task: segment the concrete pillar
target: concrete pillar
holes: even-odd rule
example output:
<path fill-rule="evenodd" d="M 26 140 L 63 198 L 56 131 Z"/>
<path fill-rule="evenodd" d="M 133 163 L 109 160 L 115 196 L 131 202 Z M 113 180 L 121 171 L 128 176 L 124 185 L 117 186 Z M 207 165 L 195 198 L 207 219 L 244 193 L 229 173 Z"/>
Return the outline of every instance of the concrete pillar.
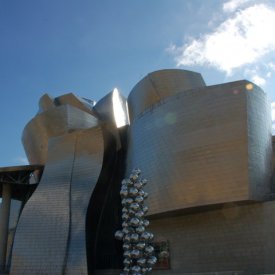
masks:
<path fill-rule="evenodd" d="M 0 218 L 1 216 L 0 229 L 0 271 L 4 271 L 6 267 L 6 259 L 7 247 L 9 228 L 9 218 L 10 214 L 11 194 L 11 185 L 7 184 L 3 184 L 2 191 L 2 202 L 1 213 Z"/>

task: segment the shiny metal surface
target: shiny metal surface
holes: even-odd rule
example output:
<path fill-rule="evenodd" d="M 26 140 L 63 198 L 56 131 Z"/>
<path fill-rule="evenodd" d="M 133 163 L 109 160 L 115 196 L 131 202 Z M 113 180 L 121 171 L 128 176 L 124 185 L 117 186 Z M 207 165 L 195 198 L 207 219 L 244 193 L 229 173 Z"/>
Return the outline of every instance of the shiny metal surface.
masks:
<path fill-rule="evenodd" d="M 253 85 L 253 90 L 248 90 L 247 95 L 247 124 L 248 146 L 248 172 L 250 187 L 250 197 L 255 200 L 261 200 L 264 194 L 268 195 L 271 192 L 270 187 L 270 180 L 272 173 L 272 144 L 271 123 L 270 108 L 269 110 L 270 103 L 269 103 L 265 93 L 255 85 Z"/>
<path fill-rule="evenodd" d="M 272 156 L 273 170 L 271 182 L 272 186 L 274 186 L 273 193 L 275 193 L 275 136 L 273 136 L 272 139 L 272 146 L 273 150 L 272 152 L 273 158 Z"/>
<path fill-rule="evenodd" d="M 13 250 L 11 274 L 86 274 L 95 268 L 96 263 L 103 253 L 99 246 L 102 241 L 106 242 L 108 235 L 101 236 L 100 232 L 104 218 L 100 218 L 103 212 L 109 215 L 119 207 L 112 202 L 107 204 L 107 198 L 114 193 L 117 187 L 115 182 L 122 176 L 122 164 L 125 147 L 121 142 L 125 131 L 123 127 L 118 131 L 117 127 L 128 125 L 128 114 L 126 110 L 126 101 L 115 89 L 94 108 L 94 101 L 77 97 L 71 93 L 53 99 L 46 94 L 39 101 L 39 112 L 26 126 L 24 130 L 22 140 L 30 163 L 46 164 L 43 176 L 35 192 L 25 206 L 19 221 L 16 232 Z M 115 246 L 113 239 L 113 224 L 109 229 L 111 237 L 111 246 Z M 123 116 L 123 125 L 119 124 L 117 113 Z M 114 255 L 119 254 L 114 248 Z M 113 259 L 114 264 L 120 259 Z M 99 196 L 101 200 L 97 202 Z M 93 233 L 88 232 L 90 229 Z M 113 215 L 109 218 L 113 219 Z"/>
<path fill-rule="evenodd" d="M 45 164 L 47 157 L 48 146 L 48 142 L 49 138 L 59 136 L 67 133 L 73 131 L 80 129 L 85 129 L 96 126 L 98 124 L 98 120 L 95 117 L 88 113 L 69 105 L 63 105 L 57 107 L 51 108 L 48 110 L 38 114 L 28 123 L 24 129 L 22 137 L 22 142 L 24 146 L 28 159 L 31 164 Z"/>
<path fill-rule="evenodd" d="M 247 90 L 247 81 L 235 82 L 184 91 L 164 99 L 142 113 L 137 112 L 134 102 L 144 100 L 143 94 L 147 94 L 147 90 L 140 87 L 141 91 L 134 96 L 130 95 L 131 104 L 129 106 L 132 116 L 128 136 L 127 173 L 131 172 L 132 167 L 139 167 L 147 177 L 150 182 L 144 188 L 150 195 L 148 202 L 149 209 L 148 215 L 157 214 L 192 207 L 228 202 L 254 200 L 262 200 L 270 190 L 271 158 L 271 137 L 269 115 L 269 108 L 264 92 L 254 85 L 252 90 Z"/>
<path fill-rule="evenodd" d="M 142 191 L 143 183 L 147 183 L 147 180 L 141 177 L 141 169 L 133 169 L 128 179 L 121 180 L 121 189 L 124 192 L 120 192 L 122 202 L 123 201 L 131 200 L 132 201 L 123 207 L 122 216 L 123 223 L 122 224 L 123 229 L 115 231 L 115 238 L 120 241 L 123 241 L 124 259 L 123 261 L 124 267 L 122 275 L 134 274 L 148 274 L 149 270 L 145 272 L 141 271 L 142 267 L 148 268 L 155 264 L 152 259 L 152 255 L 154 252 L 154 248 L 151 244 L 153 237 L 152 233 L 145 231 L 145 227 L 149 225 L 144 218 L 144 213 L 140 210 L 147 206 L 144 205 L 144 200 L 140 200 L 140 202 L 135 202 L 134 199 L 139 196 L 139 190 L 132 186 L 138 186 Z M 131 271 L 135 273 L 128 273 Z"/>
<path fill-rule="evenodd" d="M 39 103 L 39 109 L 38 113 L 41 113 L 51 108 L 55 107 L 54 99 L 49 95 L 47 94 L 45 94 L 40 98 Z"/>
<path fill-rule="evenodd" d="M 206 86 L 205 85 L 204 81 L 200 74 L 195 72 L 184 70 L 171 69 L 169 70 L 163 70 L 157 71 L 150 73 L 139 82 L 136 85 L 132 90 L 128 98 L 129 114 L 131 122 L 147 109 L 153 105 L 161 102 L 165 98 L 186 90 L 202 87 Z"/>
<path fill-rule="evenodd" d="M 74 107 L 78 109 L 88 113 L 92 115 L 94 115 L 93 107 L 95 103 L 95 101 L 82 98 L 77 96 L 72 93 L 68 93 L 55 98 L 54 101 L 54 102 L 56 106 L 65 105 L 69 105 Z"/>
<path fill-rule="evenodd" d="M 48 271 L 52 274 L 61 274 L 63 270 L 70 228 L 70 184 L 73 165 L 76 138 L 76 134 L 53 138 L 49 143 L 50 148 L 42 178 L 36 190 L 24 208 L 18 223 L 14 241 L 12 256 L 11 274 L 42 274 Z"/>
<path fill-rule="evenodd" d="M 102 133 L 102 129 L 98 127 L 87 130 L 80 131 L 77 140 L 71 180 L 70 199 L 71 197 L 70 206 L 71 212 L 70 219 L 70 235 L 67 248 L 67 263 L 65 271 L 65 275 L 88 274 L 87 265 L 86 242 L 86 229 L 87 209 L 94 189 L 97 183 L 102 167 L 104 151 L 104 145 Z M 93 216 L 88 218 L 93 219 Z"/>
<path fill-rule="evenodd" d="M 90 198 L 101 170 L 104 151 L 102 133 L 100 127 L 95 127 L 87 130 L 82 130 L 58 137 L 51 138 L 49 141 L 49 150 L 44 172 L 40 183 L 36 191 L 26 205 L 20 218 L 15 237 L 12 259 L 12 263 L 11 274 L 87 274 L 85 229 L 86 213 Z"/>
<path fill-rule="evenodd" d="M 128 109 L 126 100 L 121 94 L 116 88 L 108 94 L 99 101 L 98 101 L 94 107 L 95 112 L 97 113 L 101 121 L 106 122 L 109 124 L 115 125 L 117 129 L 118 128 L 129 124 Z"/>
<path fill-rule="evenodd" d="M 68 94 L 53 98 L 46 94 L 40 98 L 38 114 L 25 126 L 22 139 L 30 163 L 46 165 L 40 184 L 24 208 L 16 231 L 13 253 L 11 274 L 91 274 L 97 268 L 118 268 L 122 262 L 122 253 L 125 258 L 124 275 L 131 271 L 145 273 L 150 271 L 156 260 L 152 247 L 147 245 L 153 240 L 154 234 L 145 231 L 150 222 L 144 217 L 193 207 L 240 201 L 263 200 L 270 191 L 271 161 L 271 138 L 269 114 L 265 94 L 256 86 L 246 81 L 242 81 L 206 87 L 200 74 L 188 71 L 176 70 L 163 70 L 149 74 L 135 86 L 129 96 L 128 100 L 131 123 L 128 134 L 128 144 L 124 134 L 130 124 L 126 99 L 115 89 L 96 104 L 94 101 Z M 122 199 L 122 229 L 115 234 L 116 238 L 125 241 L 121 248 L 113 238 L 119 222 L 119 191 Z M 138 180 L 141 170 L 148 180 Z M 121 176 L 128 174 L 130 179 L 123 180 L 120 188 Z M 144 205 L 144 200 L 148 197 L 148 207 Z M 147 257 L 146 266 L 143 261 Z"/>

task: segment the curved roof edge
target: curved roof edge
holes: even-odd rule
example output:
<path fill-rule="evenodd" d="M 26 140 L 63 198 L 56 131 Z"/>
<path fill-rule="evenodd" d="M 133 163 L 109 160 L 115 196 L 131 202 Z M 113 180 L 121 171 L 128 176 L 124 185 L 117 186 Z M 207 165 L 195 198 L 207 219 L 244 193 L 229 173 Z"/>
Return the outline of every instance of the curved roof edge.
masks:
<path fill-rule="evenodd" d="M 128 98 L 130 120 L 132 120 L 143 111 L 150 106 L 167 97 L 178 93 L 187 90 L 206 86 L 205 83 L 200 73 L 195 72 L 186 70 L 174 69 L 165 69 L 163 70 L 155 71 L 150 73 L 137 83 L 131 91 Z"/>

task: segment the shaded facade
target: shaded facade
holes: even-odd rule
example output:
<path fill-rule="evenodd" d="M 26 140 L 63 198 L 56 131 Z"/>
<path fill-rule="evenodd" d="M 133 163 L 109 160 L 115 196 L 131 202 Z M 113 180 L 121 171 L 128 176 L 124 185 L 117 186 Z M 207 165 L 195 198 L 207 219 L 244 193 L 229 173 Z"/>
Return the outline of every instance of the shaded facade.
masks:
<path fill-rule="evenodd" d="M 13 241 L 10 274 L 118 274 L 122 264 L 122 244 L 114 239 L 114 232 L 121 227 L 121 207 L 119 193 L 121 180 L 128 175 L 133 168 L 138 167 L 149 181 L 146 190 L 150 195 L 148 200 L 150 229 L 154 233 L 159 262 L 152 274 L 178 274 L 222 272 L 233 272 L 240 274 L 275 273 L 272 256 L 275 251 L 275 223 L 274 138 L 272 147 L 270 108 L 264 92 L 254 84 L 246 80 L 207 87 L 199 73 L 180 70 L 163 70 L 149 74 L 134 87 L 127 100 L 115 89 L 98 102 L 67 94 L 53 99 L 47 94 L 40 98 L 38 114 L 25 126 L 22 141 L 31 165 L 44 165 L 44 171 L 37 187 L 29 200 L 26 196 Z"/>

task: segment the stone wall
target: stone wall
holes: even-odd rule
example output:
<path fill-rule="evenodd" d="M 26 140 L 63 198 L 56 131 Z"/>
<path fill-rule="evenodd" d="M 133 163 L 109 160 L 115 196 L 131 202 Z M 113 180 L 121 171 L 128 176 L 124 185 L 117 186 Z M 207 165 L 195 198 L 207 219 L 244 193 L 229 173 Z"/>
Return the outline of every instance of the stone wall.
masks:
<path fill-rule="evenodd" d="M 150 229 L 156 237 L 156 241 L 168 240 L 170 245 L 170 259 L 171 269 L 164 271 L 154 271 L 153 274 L 161 275 L 216 272 L 237 271 L 247 275 L 269 273 L 275 274 L 275 263 L 274 259 L 275 249 L 275 200 L 270 202 L 250 204 L 251 205 L 229 205 L 220 209 L 174 217 L 151 220 Z"/>

